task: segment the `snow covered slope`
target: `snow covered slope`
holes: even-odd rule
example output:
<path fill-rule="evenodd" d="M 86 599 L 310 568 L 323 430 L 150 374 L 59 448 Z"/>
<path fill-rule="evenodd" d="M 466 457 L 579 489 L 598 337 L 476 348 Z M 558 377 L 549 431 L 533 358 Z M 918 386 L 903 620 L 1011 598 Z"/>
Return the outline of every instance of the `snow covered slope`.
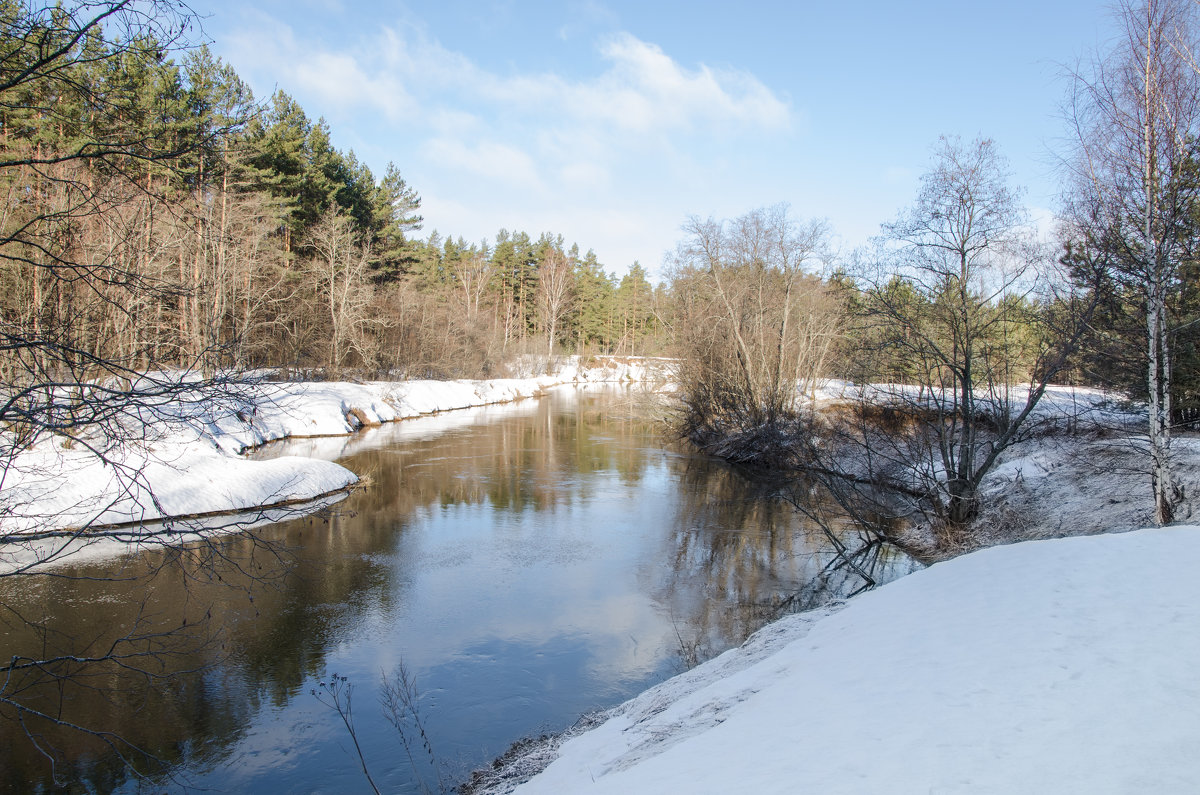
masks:
<path fill-rule="evenodd" d="M 623 705 L 604 724 L 564 743 L 557 761 L 516 791 L 520 793 L 941 793 L 1200 793 L 1200 582 L 1194 569 L 1200 557 L 1200 526 L 1181 526 L 1119 534 L 1031 542 L 983 550 L 923 570 L 853 600 L 837 613 L 787 618 L 730 652 Z"/>

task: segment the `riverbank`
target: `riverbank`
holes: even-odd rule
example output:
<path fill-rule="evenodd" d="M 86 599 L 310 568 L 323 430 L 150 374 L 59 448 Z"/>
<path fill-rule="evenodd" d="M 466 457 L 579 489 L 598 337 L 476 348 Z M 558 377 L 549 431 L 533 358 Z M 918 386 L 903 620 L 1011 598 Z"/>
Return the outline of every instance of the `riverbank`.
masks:
<path fill-rule="evenodd" d="M 1181 526 L 1116 534 L 1029 542 L 985 549 L 931 567 L 849 601 L 842 609 L 795 615 L 768 626 L 745 644 L 608 712 L 602 725 L 565 741 L 546 770 L 520 787 L 500 786 L 494 792 L 540 793 L 925 792 L 1193 792 L 1200 788 L 1200 763 L 1191 750 L 1200 739 L 1200 693 L 1193 680 L 1200 657 L 1200 582 L 1192 570 L 1200 548 L 1200 526 Z"/>
<path fill-rule="evenodd" d="M 1003 450 L 980 484 L 981 510 L 968 529 L 949 543 L 912 505 L 902 505 L 912 519 L 907 526 L 892 529 L 896 542 L 925 562 L 948 559 L 977 549 L 1029 540 L 1130 530 L 1155 524 L 1150 479 L 1146 408 L 1106 391 L 1084 387 L 1048 386 L 1023 425 L 1022 440 Z M 837 470 L 853 478 L 868 479 L 882 474 L 897 483 L 913 485 L 920 494 L 941 477 L 943 463 L 935 447 L 885 447 L 871 451 L 853 442 L 839 451 Z M 806 397 L 817 414 L 850 411 L 863 403 L 885 406 L 901 397 L 909 405 L 920 405 L 922 394 L 920 388 L 886 384 L 864 385 L 829 380 Z M 1175 521 L 1189 521 L 1194 515 L 1193 495 L 1200 495 L 1200 437 L 1192 430 L 1178 429 L 1172 441 L 1173 475 L 1185 498 L 1177 508 Z M 710 450 L 720 458 L 729 449 L 739 452 L 735 460 L 746 462 L 758 441 L 753 433 L 716 440 Z M 780 441 L 781 448 L 803 449 L 802 438 L 787 428 L 768 442 Z M 1016 385 L 1010 389 L 1011 406 L 1023 408 L 1029 385 Z M 789 466 L 802 473 L 808 461 L 786 459 L 767 463 L 785 472 Z M 991 451 L 980 442 L 980 455 Z"/>
<path fill-rule="evenodd" d="M 1187 628 L 1200 625 L 1191 557 L 1200 545 L 1200 526 L 1141 530 L 1153 521 L 1142 413 L 1093 390 L 1052 388 L 1039 408 L 1043 432 L 1007 451 L 983 484 L 987 507 L 972 530 L 970 547 L 945 551 L 943 562 L 843 604 L 778 620 L 735 649 L 588 721 L 589 730 L 552 739 L 502 769 L 479 776 L 477 792 L 931 792 L 1191 792 L 1200 789 L 1200 767 L 1186 750 L 1200 740 L 1200 696 L 1187 673 L 1200 661 L 1200 646 Z M 1177 474 L 1187 496 L 1200 493 L 1200 439 L 1183 435 L 1175 440 Z M 846 397 L 836 383 L 816 399 L 833 403 Z M 1180 518 L 1193 515 L 1186 501 Z"/>
<path fill-rule="evenodd" d="M 28 540 L 97 533 L 153 522 L 177 522 L 179 530 L 189 529 L 185 522 L 268 507 L 318 505 L 359 483 L 357 475 L 331 461 L 299 456 L 260 460 L 245 456 L 248 451 L 277 440 L 348 435 L 362 428 L 446 411 L 531 398 L 555 386 L 605 382 L 644 382 L 662 378 L 660 361 L 629 358 L 594 360 L 583 366 L 576 357 L 565 357 L 552 374 L 481 381 L 327 382 L 248 382 L 214 400 L 203 395 L 156 408 L 150 419 L 134 421 L 139 427 L 126 427 L 120 444 L 103 438 L 87 446 L 48 436 L 10 462 L 0 494 L 0 536 L 17 546 Z M 0 548 L 0 564 L 16 560 L 18 549 Z"/>

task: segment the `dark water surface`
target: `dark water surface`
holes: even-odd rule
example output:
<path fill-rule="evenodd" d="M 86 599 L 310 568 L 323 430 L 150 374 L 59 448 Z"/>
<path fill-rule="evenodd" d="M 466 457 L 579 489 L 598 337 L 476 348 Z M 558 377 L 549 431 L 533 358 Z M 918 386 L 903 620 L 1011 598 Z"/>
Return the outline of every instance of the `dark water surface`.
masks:
<path fill-rule="evenodd" d="M 539 400 L 413 420 L 339 439 L 300 441 L 267 453 L 333 456 L 372 483 L 323 517 L 300 518 L 221 543 L 215 568 L 147 552 L 69 571 L 77 577 L 0 583 L 0 603 L 10 610 L 0 622 L 0 647 L 6 657 L 92 642 L 92 652 L 136 628 L 188 629 L 191 646 L 170 641 L 169 654 L 134 661 L 163 673 L 196 670 L 194 674 L 151 679 L 131 671 L 45 689 L 44 705 L 68 720 L 103 728 L 172 763 L 172 778 L 138 782 L 119 760 L 123 745 L 39 725 L 69 791 L 180 791 L 187 785 L 229 792 L 355 792 L 367 789 L 349 734 L 338 715 L 311 694 L 336 673 L 353 685 L 353 722 L 371 773 L 384 792 L 419 792 L 461 779 L 526 735 L 565 729 L 583 713 L 615 705 L 695 661 L 742 642 L 787 595 L 808 584 L 830 557 L 822 536 L 779 501 L 754 498 L 745 480 L 724 465 L 671 447 L 628 389 L 561 390 Z M 411 758 L 378 706 L 382 678 L 403 662 L 417 684 L 419 712 L 437 763 L 416 743 Z M 14 722 L 0 722 L 0 781 L 10 792 L 55 791 L 47 764 Z M 890 577 L 910 570 L 910 563 L 895 560 Z"/>

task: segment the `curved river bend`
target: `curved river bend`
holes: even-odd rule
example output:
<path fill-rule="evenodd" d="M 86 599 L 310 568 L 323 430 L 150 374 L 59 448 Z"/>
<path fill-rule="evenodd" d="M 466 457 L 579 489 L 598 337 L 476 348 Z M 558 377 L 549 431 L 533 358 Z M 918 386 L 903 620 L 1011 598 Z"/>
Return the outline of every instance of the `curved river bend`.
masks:
<path fill-rule="evenodd" d="M 334 457 L 371 482 L 324 517 L 303 518 L 255 531 L 263 543 L 242 536 L 223 543 L 212 569 L 149 552 L 72 570 L 79 578 L 0 584 L 0 601 L 38 624 L 0 623 L 0 641 L 12 651 L 56 637 L 77 642 L 139 626 L 200 627 L 214 640 L 173 649 L 164 669 L 199 672 L 160 680 L 115 674 L 111 681 L 68 684 L 71 719 L 109 729 L 171 763 L 171 778 L 133 779 L 107 744 L 72 733 L 52 734 L 67 791 L 162 791 L 194 786 L 232 792 L 347 792 L 367 789 L 349 736 L 338 715 L 312 694 L 335 673 L 352 685 L 354 726 L 372 775 L 384 792 L 424 792 L 460 780 L 524 736 L 568 728 L 581 714 L 615 705 L 697 661 L 740 642 L 798 588 L 827 597 L 857 582 L 811 584 L 830 557 L 822 537 L 781 502 L 748 496 L 753 489 L 727 466 L 664 444 L 661 427 L 646 418 L 635 389 L 558 389 L 542 399 L 411 420 L 339 439 L 299 440 L 263 453 Z M 402 663 L 416 683 L 419 713 L 437 762 L 416 744 L 410 756 L 380 709 L 381 680 Z M 54 791 L 45 763 L 9 722 L 0 722 L 0 767 L 8 792 Z M 908 561 L 892 561 L 888 578 L 909 571 Z M 148 584 L 123 575 L 158 570 Z"/>

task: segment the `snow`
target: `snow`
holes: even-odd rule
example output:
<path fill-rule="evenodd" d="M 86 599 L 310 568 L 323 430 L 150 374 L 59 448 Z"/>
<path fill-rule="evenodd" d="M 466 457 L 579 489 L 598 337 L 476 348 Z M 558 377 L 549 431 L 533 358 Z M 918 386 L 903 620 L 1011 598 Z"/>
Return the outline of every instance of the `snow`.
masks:
<path fill-rule="evenodd" d="M 334 461 L 371 450 L 375 450 L 407 442 L 432 439 L 454 430 L 499 420 L 506 417 L 525 415 L 537 411 L 537 403 L 519 400 L 507 403 L 490 404 L 424 415 L 387 424 L 366 434 L 312 437 L 289 437 L 247 453 L 250 457 L 271 459 L 283 456 L 291 456 Z"/>
<path fill-rule="evenodd" d="M 984 510 L 975 527 L 980 545 L 1019 540 L 1130 530 L 1152 524 L 1154 517 L 1150 479 L 1147 473 L 1148 437 L 1127 427 L 1102 426 L 1071 437 L 1051 436 L 1008 449 L 995 469 L 983 480 Z M 1188 497 L 1200 493 L 1200 438 L 1179 435 L 1172 439 L 1173 477 Z M 1177 521 L 1195 521 L 1195 501 L 1187 498 L 1177 509 Z M 1138 420 L 1138 431 L 1144 426 L 1144 416 Z"/>
<path fill-rule="evenodd" d="M 253 462 L 204 445 L 166 444 L 151 449 L 123 449 L 112 454 L 113 465 L 104 466 L 89 452 L 52 450 L 22 457 L 15 464 L 20 469 L 9 476 L 13 485 L 5 489 L 5 502 L 14 512 L 4 519 L 5 532 L 42 532 L 60 527 L 117 525 L 303 501 L 346 488 L 357 480 L 351 472 L 333 463 L 293 457 Z"/>
<path fill-rule="evenodd" d="M 982 482 L 983 512 L 972 528 L 971 537 L 963 542 L 975 548 L 1017 541 L 1128 530 L 1153 524 L 1154 516 L 1147 465 L 1146 406 L 1133 404 L 1119 396 L 1099 389 L 1048 385 L 1023 430 L 1024 439 L 1004 451 Z M 842 403 L 866 400 L 882 403 L 898 400 L 920 402 L 923 393 L 917 387 L 883 384 L 859 385 L 841 381 L 826 381 L 815 389 L 814 404 L 819 410 Z M 1200 439 L 1179 435 L 1173 439 L 1174 475 L 1187 494 L 1200 494 Z M 1010 389 L 1012 411 L 1023 409 L 1030 386 L 1017 384 Z M 924 464 L 926 471 L 914 467 L 910 475 L 943 476 L 941 459 L 935 456 Z M 1180 521 L 1192 519 L 1192 502 L 1184 501 L 1176 517 Z M 916 543 L 929 543 L 916 533 Z M 853 459 L 842 461 L 852 470 Z"/>
<path fill-rule="evenodd" d="M 272 457 L 246 455 L 254 448 L 281 439 L 344 437 L 360 428 L 464 408 L 517 401 L 558 385 L 656 379 L 663 363 L 644 359 L 608 359 L 585 364 L 570 356 L 551 374 L 506 379 L 443 381 L 276 383 L 261 381 L 243 385 L 217 399 L 196 394 L 194 399 L 155 403 L 150 399 L 124 416 L 122 437 L 117 442 L 98 431 L 85 435 L 84 444 L 47 436 L 8 463 L 0 493 L 0 536 L 19 543 L 0 546 L 0 571 L 37 560 L 42 553 L 30 548 L 29 539 L 83 527 L 89 534 L 116 526 L 208 516 L 321 500 L 353 486 L 358 477 L 323 455 Z M 326 445 L 342 451 L 345 445 Z"/>
<path fill-rule="evenodd" d="M 1134 409 L 1112 393 L 1096 388 L 1047 385 L 1035 408 L 1031 419 L 1036 422 L 1113 427 L 1145 422 L 1144 408 Z M 948 404 L 956 400 L 957 396 L 933 392 L 927 387 L 897 384 L 859 384 L 832 379 L 821 382 L 813 389 L 811 395 L 814 405 L 821 406 L 837 403 L 866 401 L 883 404 L 899 401 L 913 404 L 932 403 L 936 394 L 939 403 Z M 1014 384 L 1001 395 L 991 395 L 985 390 L 977 391 L 977 399 L 986 405 L 999 406 L 1003 401 L 1015 412 L 1023 409 L 1033 387 L 1029 384 Z"/>
<path fill-rule="evenodd" d="M 1180 526 L 1118 534 L 1027 542 L 983 550 L 935 565 L 852 600 L 841 609 L 790 617 L 769 626 L 737 648 L 616 708 L 602 725 L 566 741 L 551 766 L 515 791 L 527 795 L 539 793 L 825 793 L 1200 792 L 1200 688 L 1194 675 L 1200 660 L 1200 581 L 1193 569 L 1200 552 L 1200 526 Z"/>

